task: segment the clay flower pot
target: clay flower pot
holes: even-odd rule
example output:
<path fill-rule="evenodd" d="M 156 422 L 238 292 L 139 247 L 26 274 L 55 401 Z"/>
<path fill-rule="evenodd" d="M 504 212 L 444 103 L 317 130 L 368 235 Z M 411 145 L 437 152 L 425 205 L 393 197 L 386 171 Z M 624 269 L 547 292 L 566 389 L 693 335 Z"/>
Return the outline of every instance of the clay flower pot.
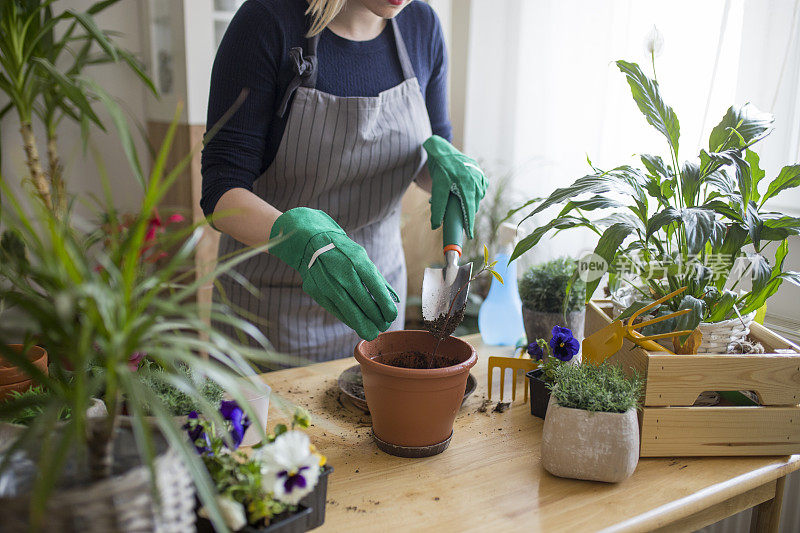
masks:
<path fill-rule="evenodd" d="M 636 410 L 631 409 L 624 413 L 592 412 L 560 406 L 552 395 L 543 427 L 542 450 L 542 465 L 551 474 L 561 477 L 609 482 L 619 482 L 631 476 L 637 466 L 639 455 L 639 429 Z"/>
<path fill-rule="evenodd" d="M 388 453 L 410 457 L 421 457 L 442 452 L 449 443 L 455 418 L 463 398 L 469 371 L 477 363 L 477 355 L 472 346 L 460 339 L 449 337 L 442 341 L 437 352 L 438 362 L 447 365 L 440 368 L 403 368 L 391 365 L 410 353 L 431 354 L 438 340 L 426 331 L 405 330 L 382 333 L 374 341 L 361 341 L 354 350 L 355 359 L 361 364 L 365 394 L 372 418 L 373 432 L 379 447 Z"/>
<path fill-rule="evenodd" d="M 22 393 L 26 391 L 35 384 L 29 375 L 11 362 L 0 356 L 0 401 L 11 395 L 15 391 Z M 47 353 L 41 346 L 33 346 L 28 351 L 26 355 L 27 359 L 43 372 L 47 375 L 47 370 L 48 360 Z M 22 351 L 24 345 L 18 344 L 9 344 L 8 347 L 18 352 Z"/>

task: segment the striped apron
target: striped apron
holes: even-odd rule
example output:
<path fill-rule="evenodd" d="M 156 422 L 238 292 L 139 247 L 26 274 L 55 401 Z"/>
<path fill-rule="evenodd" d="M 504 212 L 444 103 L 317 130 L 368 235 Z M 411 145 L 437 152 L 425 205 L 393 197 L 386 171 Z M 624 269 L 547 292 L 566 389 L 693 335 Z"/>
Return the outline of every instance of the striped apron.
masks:
<path fill-rule="evenodd" d="M 319 34 L 307 40 L 307 56 L 298 48 L 291 49 L 290 54 L 296 74 L 279 107 L 278 113 L 283 115 L 292 96 L 287 124 L 274 160 L 263 175 L 254 182 L 253 192 L 281 211 L 301 206 L 319 209 L 330 215 L 347 233 L 350 238 L 364 247 L 372 261 L 399 295 L 398 316 L 389 329 L 403 328 L 407 279 L 400 230 L 401 198 L 426 161 L 422 144 L 432 133 L 424 99 L 396 21 L 390 20 L 404 81 L 374 97 L 340 97 L 316 90 L 316 52 Z M 234 306 L 243 309 L 243 317 L 255 322 L 278 352 L 298 356 L 316 362 L 350 356 L 359 339 L 356 333 L 322 308 L 301 289 L 302 281 L 298 273 L 274 256 L 264 253 L 237 266 L 237 271 L 258 289 L 259 298 L 225 275 L 219 281 L 218 290 L 223 290 Z M 239 251 L 245 246 L 224 233 L 220 242 L 219 257 Z M 236 334 L 222 325 L 221 330 Z"/>

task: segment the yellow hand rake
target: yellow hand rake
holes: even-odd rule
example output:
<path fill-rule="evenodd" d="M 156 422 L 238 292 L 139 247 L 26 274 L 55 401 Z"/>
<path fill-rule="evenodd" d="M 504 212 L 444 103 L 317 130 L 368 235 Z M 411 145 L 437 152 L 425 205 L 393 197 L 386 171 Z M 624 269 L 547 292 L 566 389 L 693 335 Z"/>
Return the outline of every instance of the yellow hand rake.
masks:
<path fill-rule="evenodd" d="M 658 305 L 683 292 L 687 287 L 683 287 L 653 302 L 633 313 L 625 325 L 619 320 L 615 320 L 608 325 L 584 339 L 582 345 L 582 353 L 583 359 L 597 365 L 603 362 L 621 349 L 625 338 L 647 350 L 672 354 L 673 352 L 654 342 L 656 340 L 692 334 L 690 330 L 675 331 L 656 335 L 645 336 L 634 330 L 653 324 L 689 313 L 691 309 L 685 309 L 649 320 L 634 324 L 636 318 Z"/>
<path fill-rule="evenodd" d="M 529 371 L 537 369 L 541 365 L 539 361 L 524 358 L 526 352 L 524 347 L 520 347 L 518 357 L 512 357 L 490 356 L 488 362 L 488 399 L 491 400 L 492 396 L 493 372 L 494 368 L 500 368 L 500 390 L 501 402 L 504 398 L 505 380 L 506 369 L 512 370 L 512 401 L 516 400 L 516 384 L 518 375 L 517 371 L 521 369 L 523 377 L 524 401 L 527 402 L 528 398 L 528 388 L 524 381 L 524 374 Z"/>

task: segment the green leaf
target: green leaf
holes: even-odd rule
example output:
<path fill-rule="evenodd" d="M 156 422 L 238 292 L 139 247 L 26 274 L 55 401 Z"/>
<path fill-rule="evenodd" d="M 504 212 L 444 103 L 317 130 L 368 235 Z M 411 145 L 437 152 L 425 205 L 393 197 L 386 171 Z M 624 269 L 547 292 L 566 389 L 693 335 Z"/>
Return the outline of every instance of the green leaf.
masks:
<path fill-rule="evenodd" d="M 760 292 L 766 285 L 770 278 L 771 274 L 771 268 L 767 259 L 762 255 L 758 253 L 748 254 L 750 264 L 748 268 L 751 270 L 752 283 L 752 292 Z"/>
<path fill-rule="evenodd" d="M 690 295 L 685 295 L 680 302 L 678 310 L 690 309 L 691 312 L 676 318 L 675 331 L 684 330 L 693 331 L 699 324 L 702 318 L 705 305 L 703 301 Z M 689 335 L 684 335 L 679 338 L 682 344 Z"/>
<path fill-rule="evenodd" d="M 504 282 L 502 276 L 497 272 L 493 270 L 490 270 L 490 272 L 500 284 L 504 284 Z"/>
<path fill-rule="evenodd" d="M 679 210 L 673 207 L 668 207 L 663 210 L 655 214 L 647 221 L 646 230 L 646 240 L 649 240 L 653 234 L 669 224 L 682 220 L 681 214 Z"/>
<path fill-rule="evenodd" d="M 106 108 L 110 115 L 117 131 L 118 137 L 131 169 L 139 184 L 144 188 L 146 184 L 138 153 L 126 118 L 122 110 L 119 106 L 107 92 L 95 82 L 91 80 L 86 80 L 96 93 Z"/>
<path fill-rule="evenodd" d="M 599 195 L 595 195 L 588 199 L 584 200 L 573 200 L 568 202 L 562 210 L 558 217 L 564 216 L 575 209 L 579 209 L 582 211 L 593 211 L 599 209 L 615 208 L 624 207 L 624 204 L 612 198 Z"/>
<path fill-rule="evenodd" d="M 118 56 L 116 48 L 97 25 L 92 16 L 88 12 L 86 13 L 77 12 L 73 10 L 67 10 L 65 13 L 77 20 L 79 24 L 81 24 L 97 43 L 114 61 L 118 61 Z"/>
<path fill-rule="evenodd" d="M 613 263 L 618 250 L 627 237 L 636 230 L 636 227 L 627 222 L 619 222 L 608 227 L 603 233 L 599 239 L 594 252 L 605 260 L 609 266 Z M 586 297 L 588 302 L 591 297 L 598 286 L 602 278 L 600 278 L 586 283 Z"/>
<path fill-rule="evenodd" d="M 552 230 L 556 230 L 567 229 L 580 226 L 591 227 L 591 222 L 587 219 L 582 217 L 564 216 L 552 220 L 543 226 L 537 227 L 528 235 L 519 241 L 515 247 L 510 258 L 509 262 L 513 261 L 535 246 L 546 233 Z"/>
<path fill-rule="evenodd" d="M 684 163 L 684 164 L 680 174 L 681 188 L 685 207 L 694 207 L 696 203 L 696 197 L 699 192 L 699 188 L 701 183 L 700 178 L 700 166 L 696 163 L 688 161 Z"/>
<path fill-rule="evenodd" d="M 745 149 L 745 160 L 750 168 L 750 173 L 752 181 L 752 186 L 750 198 L 755 201 L 758 202 L 760 198 L 760 194 L 758 189 L 758 185 L 765 175 L 765 171 L 760 168 L 760 158 L 757 153 L 749 149 Z"/>
<path fill-rule="evenodd" d="M 715 225 L 715 215 L 713 210 L 701 208 L 686 208 L 681 211 L 681 216 L 687 240 L 687 247 L 689 255 L 694 255 L 700 252 L 708 241 L 714 231 Z"/>
<path fill-rule="evenodd" d="M 709 140 L 709 151 L 718 152 L 730 148 L 742 148 L 760 140 L 771 132 L 775 116 L 760 111 L 753 104 L 747 103 L 742 106 L 731 106 L 719 124 L 712 129 Z"/>
<path fill-rule="evenodd" d="M 709 322 L 718 322 L 727 319 L 738 298 L 737 294 L 729 290 L 725 290 L 715 298 L 714 302 L 709 304 L 708 300 L 705 301 L 709 307 L 709 314 L 706 320 Z"/>
<path fill-rule="evenodd" d="M 754 202 L 751 201 L 747 206 L 747 210 L 745 220 L 751 241 L 758 251 L 760 248 L 760 244 L 761 234 L 764 223 L 759 215 L 758 210 Z"/>
<path fill-rule="evenodd" d="M 660 96 L 658 83 L 645 75 L 637 64 L 619 60 L 616 63 L 621 72 L 625 74 L 634 99 L 649 123 L 666 137 L 674 152 L 678 151 L 680 132 L 680 128 L 678 119 L 672 108 L 666 105 Z"/>
<path fill-rule="evenodd" d="M 800 234 L 800 218 L 782 214 L 783 213 L 759 213 L 763 223 L 761 234 L 761 240 L 778 241 L 783 240 L 792 235 Z"/>
<path fill-rule="evenodd" d="M 775 260 L 769 281 L 758 290 L 752 290 L 746 295 L 744 307 L 740 311 L 741 314 L 747 314 L 758 309 L 763 306 L 767 299 L 778 291 L 783 279 L 788 279 L 792 277 L 782 273 L 784 260 L 788 252 L 788 241 L 784 240 L 776 250 Z"/>
<path fill-rule="evenodd" d="M 638 170 L 629 166 L 622 166 L 615 169 L 597 174 L 591 174 L 579 178 L 568 187 L 557 189 L 524 218 L 523 221 L 554 205 L 563 203 L 583 194 L 600 194 L 611 192 L 626 196 L 633 196 L 639 204 L 647 201 L 643 186 L 646 181 Z M 511 215 L 518 210 L 512 210 Z"/>
<path fill-rule="evenodd" d="M 664 162 L 661 156 L 657 156 L 646 154 L 641 154 L 640 159 L 648 172 L 653 176 L 658 178 L 661 180 L 667 180 L 672 178 L 672 173 L 670 168 Z"/>
<path fill-rule="evenodd" d="M 784 190 L 797 187 L 800 183 L 800 164 L 783 167 L 779 174 L 769 185 L 767 191 L 761 199 L 760 205 L 763 205 L 768 199 L 773 197 Z"/>

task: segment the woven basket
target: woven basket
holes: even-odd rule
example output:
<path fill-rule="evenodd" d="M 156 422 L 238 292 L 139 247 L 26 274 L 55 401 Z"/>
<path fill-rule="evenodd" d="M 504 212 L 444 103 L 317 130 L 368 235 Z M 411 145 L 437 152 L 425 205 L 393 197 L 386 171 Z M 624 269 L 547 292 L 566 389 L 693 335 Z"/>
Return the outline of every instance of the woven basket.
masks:
<path fill-rule="evenodd" d="M 723 354 L 732 352 L 732 347 L 740 343 L 746 339 L 750 331 L 750 326 L 755 317 L 756 313 L 755 311 L 739 318 L 713 323 L 707 323 L 703 322 L 699 324 L 698 328 L 702 334 L 702 341 L 698 351 L 699 354 Z"/>
<path fill-rule="evenodd" d="M 157 456 L 154 465 L 159 496 L 154 501 L 149 471 L 145 465 L 133 466 L 124 473 L 99 482 L 56 491 L 49 497 L 42 530 L 63 533 L 187 533 L 195 531 L 194 488 L 190 474 L 175 451 L 170 449 Z M 29 531 L 29 498 L 25 495 L 0 499 L 2 514 L 0 531 L 12 533 Z"/>

